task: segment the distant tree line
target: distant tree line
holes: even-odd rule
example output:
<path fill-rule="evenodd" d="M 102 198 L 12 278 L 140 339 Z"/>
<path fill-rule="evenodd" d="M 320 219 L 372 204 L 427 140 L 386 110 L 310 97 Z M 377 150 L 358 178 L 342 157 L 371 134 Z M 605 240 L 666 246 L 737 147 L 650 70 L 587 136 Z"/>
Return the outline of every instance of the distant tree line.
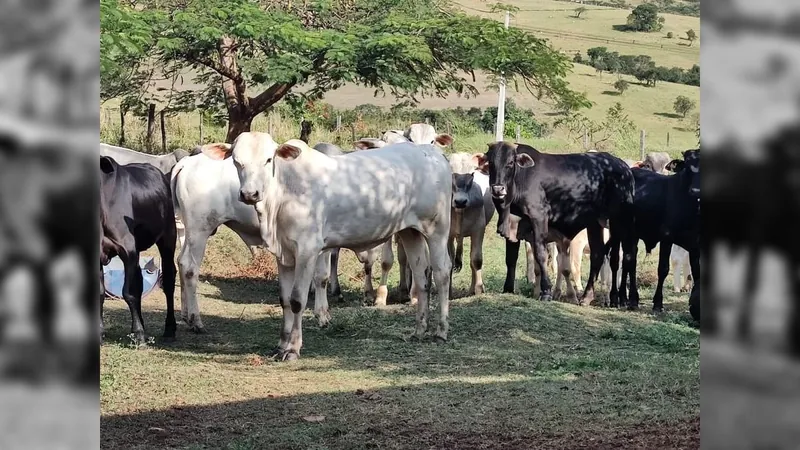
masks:
<path fill-rule="evenodd" d="M 598 73 L 606 72 L 619 75 L 624 74 L 633 76 L 646 85 L 655 86 L 656 81 L 663 81 L 696 86 L 700 86 L 700 65 L 694 65 L 691 69 L 687 70 L 677 67 L 668 68 L 663 66 L 657 66 L 649 55 L 621 55 L 617 52 L 609 52 L 606 47 L 595 47 L 587 50 L 587 57 L 583 56 L 580 52 L 576 52 L 573 62 L 588 65 L 595 68 Z"/>
<path fill-rule="evenodd" d="M 666 13 L 687 16 L 700 17 L 700 0 L 686 0 L 682 1 L 674 0 L 651 0 L 650 3 L 655 5 L 660 13 Z M 610 7 L 622 9 L 628 9 L 632 6 L 625 0 L 583 0 L 582 4 L 587 5 Z M 560 0 L 572 3 L 575 0 Z"/>

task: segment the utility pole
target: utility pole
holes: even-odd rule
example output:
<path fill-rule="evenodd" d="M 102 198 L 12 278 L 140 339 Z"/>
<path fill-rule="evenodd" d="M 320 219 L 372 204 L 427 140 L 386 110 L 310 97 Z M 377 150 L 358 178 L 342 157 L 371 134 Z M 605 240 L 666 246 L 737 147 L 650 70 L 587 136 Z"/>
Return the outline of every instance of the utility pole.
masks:
<path fill-rule="evenodd" d="M 495 137 L 497 141 L 503 141 L 504 122 L 506 89 L 505 76 L 501 73 L 499 88 L 498 108 L 496 126 L 496 135 Z M 510 12 L 506 10 L 505 17 L 505 29 L 509 29 L 510 19 Z"/>

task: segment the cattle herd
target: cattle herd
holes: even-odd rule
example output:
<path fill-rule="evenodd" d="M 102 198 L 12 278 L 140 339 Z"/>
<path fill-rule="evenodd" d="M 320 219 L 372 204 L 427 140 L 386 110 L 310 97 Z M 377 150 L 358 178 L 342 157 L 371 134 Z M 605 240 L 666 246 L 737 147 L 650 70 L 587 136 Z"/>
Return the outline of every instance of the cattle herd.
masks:
<path fill-rule="evenodd" d="M 426 124 L 413 124 L 406 130 L 389 130 L 380 138 L 366 138 L 354 143 L 354 150 L 346 153 L 333 144 L 319 143 L 312 147 L 297 138 L 279 145 L 268 133 L 245 132 L 231 144 L 216 143 L 159 157 L 101 144 L 101 263 L 117 255 L 125 265 L 123 297 L 130 309 L 134 339 L 145 340 L 141 309 L 142 282 L 138 254 L 155 243 L 161 255 L 167 310 L 164 339 L 175 339 L 174 288 L 177 273 L 181 282 L 181 316 L 193 332 L 204 332 L 196 295 L 199 271 L 208 240 L 222 224 L 234 231 L 252 250 L 261 246 L 276 256 L 283 318 L 279 343 L 272 356 L 282 360 L 298 359 L 302 345 L 302 317 L 312 285 L 314 289 L 314 314 L 321 327 L 329 323 L 328 293 L 339 296 L 338 261 L 340 248 L 353 250 L 365 269 L 365 299 L 379 307 L 387 304 L 387 279 L 397 250 L 401 299 L 416 306 L 416 327 L 412 338 L 423 339 L 428 331 L 429 302 L 435 289 L 440 309 L 432 339 L 447 341 L 452 272 L 463 269 L 463 238 L 470 238 L 469 264 L 471 272 L 470 296 L 484 293 L 482 245 L 487 225 L 497 211 L 497 233 L 505 238 L 507 275 L 502 292 L 514 292 L 516 266 L 521 243 L 525 241 L 528 280 L 535 284 L 534 294 L 544 301 L 560 297 L 562 282 L 566 284 L 567 301 L 589 305 L 593 300 L 596 279 L 611 286 L 603 305 L 636 309 L 639 303 L 636 275 L 638 241 L 644 241 L 648 253 L 659 244 L 658 282 L 653 300 L 653 310 L 663 310 L 663 286 L 672 262 L 676 291 L 684 289 L 687 264 L 695 281 L 699 278 L 700 150 L 687 150 L 675 161 L 665 154 L 652 153 L 643 161 L 624 161 L 608 153 L 546 154 L 524 144 L 501 142 L 489 144 L 486 153 L 443 153 L 454 139 Z M 590 273 L 579 297 L 581 258 L 588 247 Z M 690 298 L 691 315 L 700 320 L 698 283 L 694 284 Z M 371 271 L 380 254 L 381 276 L 375 291 Z M 554 286 L 548 273 L 548 257 L 557 276 Z M 180 244 L 176 270 L 173 253 Z"/>

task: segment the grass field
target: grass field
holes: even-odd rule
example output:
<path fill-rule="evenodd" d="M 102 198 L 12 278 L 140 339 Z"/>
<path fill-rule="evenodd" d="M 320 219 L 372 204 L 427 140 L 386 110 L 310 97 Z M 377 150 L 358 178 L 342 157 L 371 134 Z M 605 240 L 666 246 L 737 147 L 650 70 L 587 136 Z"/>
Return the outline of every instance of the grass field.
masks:
<path fill-rule="evenodd" d="M 360 307 L 362 278 L 353 254 L 344 250 L 340 270 L 344 301 L 332 303 L 333 323 L 321 330 L 307 310 L 302 358 L 292 363 L 276 363 L 263 357 L 276 343 L 280 318 L 275 277 L 269 263 L 253 267 L 243 243 L 224 227 L 210 242 L 198 292 L 208 334 L 195 336 L 179 325 L 177 344 L 163 345 L 157 340 L 146 349 L 133 349 L 127 336 L 131 320 L 123 301 L 105 301 L 106 342 L 101 349 L 101 429 L 104 448 L 256 449 L 453 448 L 468 449 L 699 448 L 699 335 L 687 313 L 687 294 L 673 295 L 668 280 L 665 301 L 667 312 L 657 315 L 649 313 L 656 257 L 641 255 L 642 312 L 629 312 L 533 300 L 524 277 L 524 257 L 520 257 L 516 295 L 500 295 L 504 273 L 504 246 L 489 224 L 484 250 L 484 276 L 488 294 L 464 298 L 469 281 L 468 269 L 454 275 L 454 300 L 451 304 L 450 341 L 444 345 L 408 342 L 415 321 L 412 307 L 394 304 L 384 309 Z M 160 336 L 164 318 L 164 296 L 158 291 L 144 300 L 147 335 Z M 389 286 L 396 286 L 397 266 Z M 389 303 L 397 297 L 392 289 Z"/>

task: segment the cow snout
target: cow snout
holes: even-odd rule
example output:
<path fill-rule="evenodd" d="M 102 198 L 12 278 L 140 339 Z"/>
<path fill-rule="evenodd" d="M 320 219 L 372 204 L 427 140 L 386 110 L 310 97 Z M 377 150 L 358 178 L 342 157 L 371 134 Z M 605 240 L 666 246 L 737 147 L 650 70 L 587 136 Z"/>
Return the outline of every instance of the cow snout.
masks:
<path fill-rule="evenodd" d="M 463 198 L 454 198 L 453 203 L 454 207 L 458 209 L 462 209 L 466 207 L 467 203 L 467 200 Z"/>
<path fill-rule="evenodd" d="M 250 191 L 240 190 L 239 195 L 239 200 L 244 203 L 248 204 L 253 205 L 261 200 L 260 191 Z"/>
<path fill-rule="evenodd" d="M 493 197 L 500 199 L 504 198 L 506 195 L 506 190 L 505 186 L 501 185 L 493 185 L 492 188 L 492 193 Z"/>
<path fill-rule="evenodd" d="M 699 196 L 700 194 L 700 189 L 698 188 L 692 188 L 691 187 L 690 192 L 693 196 Z"/>

